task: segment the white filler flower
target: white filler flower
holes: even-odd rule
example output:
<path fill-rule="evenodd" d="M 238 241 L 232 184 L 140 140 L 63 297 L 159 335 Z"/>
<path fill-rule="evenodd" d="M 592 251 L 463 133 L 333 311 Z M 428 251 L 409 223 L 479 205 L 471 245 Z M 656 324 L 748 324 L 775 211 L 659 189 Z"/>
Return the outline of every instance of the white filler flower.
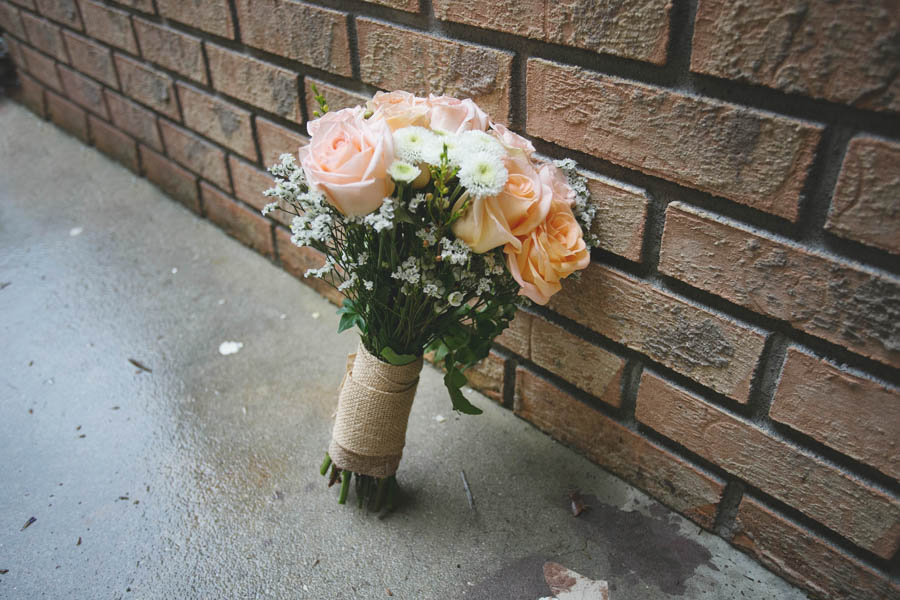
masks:
<path fill-rule="evenodd" d="M 497 156 L 487 152 L 480 152 L 466 158 L 462 162 L 458 176 L 461 184 L 474 197 L 480 197 L 495 196 L 501 192 L 508 179 L 508 172 L 501 159 Z"/>
<path fill-rule="evenodd" d="M 416 179 L 421 173 L 419 168 L 405 161 L 395 160 L 390 166 L 387 171 L 388 174 L 394 181 L 402 183 L 410 183 Z"/>

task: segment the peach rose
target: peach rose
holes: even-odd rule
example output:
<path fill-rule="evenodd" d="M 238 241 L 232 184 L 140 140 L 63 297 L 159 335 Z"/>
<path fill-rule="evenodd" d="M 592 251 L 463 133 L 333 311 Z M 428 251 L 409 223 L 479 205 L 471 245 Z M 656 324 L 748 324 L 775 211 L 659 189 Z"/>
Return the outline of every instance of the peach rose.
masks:
<path fill-rule="evenodd" d="M 461 100 L 447 96 L 435 96 L 431 94 L 426 102 L 430 108 L 430 125 L 431 129 L 453 134 L 471 130 L 486 130 L 490 121 L 488 115 L 483 111 L 470 99 Z"/>
<path fill-rule="evenodd" d="M 535 302 L 542 305 L 546 304 L 551 296 L 561 289 L 560 280 L 577 270 L 586 268 L 590 260 L 590 255 L 584 242 L 581 228 L 570 208 L 564 203 L 554 202 L 546 219 L 526 237 L 522 239 L 520 249 L 508 243 L 503 250 L 507 256 L 507 263 L 511 273 L 521 287 L 520 294 L 526 296 Z"/>
<path fill-rule="evenodd" d="M 494 136 L 511 152 L 519 151 L 523 152 L 529 157 L 535 152 L 535 148 L 529 140 L 511 131 L 503 125 L 498 123 L 491 123 L 490 127 L 493 131 Z"/>
<path fill-rule="evenodd" d="M 561 202 L 571 207 L 575 201 L 575 191 L 569 186 L 567 178 L 560 168 L 551 163 L 545 163 L 539 170 L 541 180 L 552 189 L 553 193 L 554 202 Z"/>
<path fill-rule="evenodd" d="M 299 150 L 300 161 L 311 187 L 323 193 L 340 212 L 348 216 L 361 216 L 372 212 L 380 207 L 383 199 L 393 193 L 394 185 L 386 171 L 394 159 L 391 131 L 382 123 L 370 123 L 363 117 L 361 107 L 329 113 L 309 124 L 308 129 L 312 139 L 309 144 Z"/>
<path fill-rule="evenodd" d="M 520 238 L 526 236 L 542 222 L 548 214 L 553 196 L 551 188 L 543 183 L 540 176 L 525 156 L 507 158 L 504 162 L 509 175 L 503 190 L 496 196 L 478 198 L 472 201 L 463 216 L 453 223 L 452 229 L 457 238 L 461 239 L 478 254 L 508 243 L 517 249 L 521 246 Z M 458 209 L 464 201 L 462 197 L 454 208 Z"/>
<path fill-rule="evenodd" d="M 403 91 L 397 91 L 389 93 L 379 92 L 367 103 L 367 108 L 373 113 L 369 120 L 373 122 L 383 121 L 393 131 L 410 126 L 428 127 L 430 109 L 425 98 L 417 97 L 410 93 Z"/>

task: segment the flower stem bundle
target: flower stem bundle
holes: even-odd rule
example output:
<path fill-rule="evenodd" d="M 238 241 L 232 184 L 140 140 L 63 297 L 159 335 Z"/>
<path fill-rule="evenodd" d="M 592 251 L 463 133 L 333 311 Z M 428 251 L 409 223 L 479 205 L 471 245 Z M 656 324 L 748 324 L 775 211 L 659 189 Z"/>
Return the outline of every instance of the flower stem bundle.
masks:
<path fill-rule="evenodd" d="M 396 474 L 405 441 L 406 424 L 425 352 L 445 370 L 444 381 L 454 409 L 467 415 L 481 413 L 460 391 L 467 381 L 464 371 L 488 356 L 494 338 L 507 327 L 519 304 L 528 299 L 544 305 L 561 287 L 561 279 L 588 265 L 593 238 L 588 234 L 596 209 L 572 160 L 551 162 L 538 159 L 530 142 L 491 120 L 474 102 L 441 96 L 417 97 L 405 92 L 379 93 L 365 106 L 329 112 L 325 99 L 314 89 L 322 116 L 307 125 L 312 141 L 294 156 L 286 153 L 271 169 L 276 185 L 265 194 L 275 200 L 262 211 L 282 210 L 292 215 L 292 243 L 322 252 L 326 262 L 305 275 L 320 278 L 343 293 L 339 332 L 356 327 L 361 341 L 341 386 L 337 417 L 328 454 L 320 470 L 332 486 L 341 482 L 339 502 L 345 503 L 352 477 L 356 477 L 357 503 L 381 507 L 397 494 Z"/>

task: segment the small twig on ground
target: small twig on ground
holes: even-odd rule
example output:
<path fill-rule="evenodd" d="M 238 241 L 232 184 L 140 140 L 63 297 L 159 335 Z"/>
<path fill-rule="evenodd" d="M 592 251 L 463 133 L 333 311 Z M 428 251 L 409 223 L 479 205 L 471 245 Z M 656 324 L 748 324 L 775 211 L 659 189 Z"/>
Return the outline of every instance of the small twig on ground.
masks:
<path fill-rule="evenodd" d="M 470 509 L 475 510 L 474 500 L 473 495 L 471 491 L 464 471 L 461 470 L 460 473 L 464 488 L 466 494 Z"/>
<path fill-rule="evenodd" d="M 151 369 L 144 365 L 140 362 L 135 359 L 129 357 L 128 361 L 133 365 L 139 369 L 149 373 L 152 373 L 152 369 Z"/>

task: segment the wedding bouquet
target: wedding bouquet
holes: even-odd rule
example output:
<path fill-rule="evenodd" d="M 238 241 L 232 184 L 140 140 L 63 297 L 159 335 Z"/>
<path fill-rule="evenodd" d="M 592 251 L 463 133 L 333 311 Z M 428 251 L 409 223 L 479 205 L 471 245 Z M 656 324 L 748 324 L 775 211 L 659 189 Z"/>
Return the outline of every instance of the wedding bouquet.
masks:
<path fill-rule="evenodd" d="M 323 115 L 307 124 L 311 142 L 298 150 L 299 165 L 290 153 L 270 168 L 276 186 L 264 193 L 275 200 L 262 211 L 282 210 L 292 214 L 292 243 L 318 250 L 326 256 L 324 265 L 305 274 L 325 280 L 344 294 L 339 331 L 357 327 L 360 338 L 357 353 L 350 356 L 340 391 L 335 424 L 321 473 L 330 476 L 329 486 L 341 481 L 339 503 L 345 503 L 354 474 L 359 505 L 390 506 L 397 488 L 395 475 L 402 455 L 408 418 L 425 353 L 433 352 L 433 361 L 445 369 L 444 379 L 454 410 L 468 414 L 481 413 L 460 391 L 467 381 L 464 371 L 487 356 L 493 340 L 507 327 L 523 297 L 543 305 L 561 286 L 561 279 L 588 265 L 593 238 L 589 233 L 596 209 L 573 161 L 539 161 L 530 142 L 490 119 L 472 100 L 432 95 L 425 99 L 406 92 L 378 93 L 367 105 L 330 112 L 324 98 L 313 89 Z"/>

